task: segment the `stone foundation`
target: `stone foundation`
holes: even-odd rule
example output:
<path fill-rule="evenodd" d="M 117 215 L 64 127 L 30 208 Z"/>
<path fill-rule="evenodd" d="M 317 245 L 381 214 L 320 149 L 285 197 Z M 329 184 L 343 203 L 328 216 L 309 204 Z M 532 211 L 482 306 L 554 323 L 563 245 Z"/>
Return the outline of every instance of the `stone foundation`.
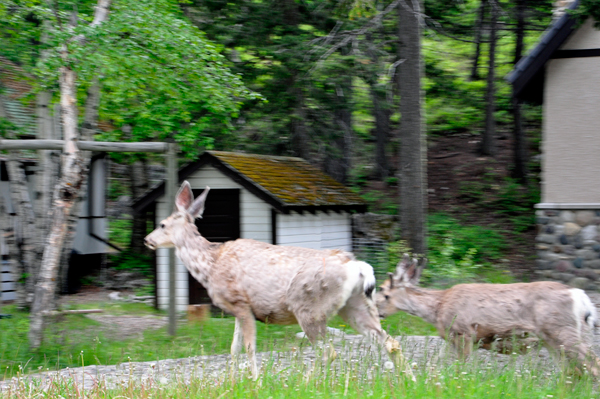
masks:
<path fill-rule="evenodd" d="M 558 210 L 540 209 L 536 211 L 538 234 L 536 238 L 537 260 L 537 273 L 540 279 L 559 281 L 581 289 L 592 290 L 600 290 L 600 210 Z"/>

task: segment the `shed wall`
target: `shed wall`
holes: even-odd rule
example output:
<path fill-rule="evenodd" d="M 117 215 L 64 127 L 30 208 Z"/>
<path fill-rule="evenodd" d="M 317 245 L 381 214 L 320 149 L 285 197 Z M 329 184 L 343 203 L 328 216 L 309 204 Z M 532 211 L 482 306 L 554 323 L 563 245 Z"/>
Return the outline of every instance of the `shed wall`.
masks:
<path fill-rule="evenodd" d="M 600 124 L 600 76 L 598 72 L 600 65 L 600 57 L 553 59 L 547 63 L 545 88 L 544 93 L 542 158 L 542 202 L 555 204 L 600 203 L 600 186 L 597 182 L 600 168 L 600 133 L 597 128 Z M 600 48 L 600 31 L 594 29 L 589 20 L 566 42 L 562 49 L 583 49 Z"/>
<path fill-rule="evenodd" d="M 277 242 L 279 245 L 298 246 L 316 249 L 341 249 L 351 251 L 351 227 L 350 214 L 344 213 L 340 214 L 334 213 L 327 214 L 323 212 L 317 212 L 316 215 L 291 213 L 287 215 L 277 215 Z"/>

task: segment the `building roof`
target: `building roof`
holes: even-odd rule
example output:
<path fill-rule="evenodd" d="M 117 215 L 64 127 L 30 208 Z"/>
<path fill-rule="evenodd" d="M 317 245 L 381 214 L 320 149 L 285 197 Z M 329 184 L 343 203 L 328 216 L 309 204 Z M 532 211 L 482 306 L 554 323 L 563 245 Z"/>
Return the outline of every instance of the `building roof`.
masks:
<path fill-rule="evenodd" d="M 548 60 L 555 58 L 561 58 L 557 51 L 560 48 L 576 29 L 576 19 L 568 12 L 564 12 L 548 29 L 537 44 L 528 55 L 519 60 L 512 71 L 508 74 L 506 78 L 513 86 L 513 92 L 519 99 L 532 102 L 539 103 L 543 102 L 543 94 L 545 71 L 545 66 Z M 578 6 L 579 1 L 575 1 L 567 9 L 572 10 Z"/>
<path fill-rule="evenodd" d="M 28 101 L 24 98 L 30 93 L 32 89 L 31 85 L 28 81 L 28 77 L 25 71 L 16 64 L 3 57 L 0 57 L 0 117 L 5 117 L 12 123 L 21 129 L 21 134 L 35 136 L 36 132 L 35 117 L 35 107 L 33 101 Z"/>
<path fill-rule="evenodd" d="M 302 158 L 271 156 L 219 151 L 206 151 L 198 160 L 185 166 L 179 170 L 179 182 L 181 182 L 205 165 L 213 166 L 227 176 L 282 213 L 323 210 L 366 212 L 366 202 L 349 189 L 315 167 Z M 154 201 L 165 193 L 164 182 L 134 201 L 133 207 L 134 211 L 139 212 L 149 207 Z"/>

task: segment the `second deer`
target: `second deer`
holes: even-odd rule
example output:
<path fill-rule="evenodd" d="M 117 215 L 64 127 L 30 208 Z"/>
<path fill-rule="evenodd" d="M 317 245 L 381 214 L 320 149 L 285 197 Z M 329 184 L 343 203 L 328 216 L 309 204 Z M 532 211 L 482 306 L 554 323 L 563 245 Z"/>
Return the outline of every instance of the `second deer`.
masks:
<path fill-rule="evenodd" d="M 253 377 L 257 379 L 258 371 L 255 354 L 256 340 L 255 320 L 276 324 L 300 324 L 311 343 L 326 335 L 326 321 L 337 313 L 358 332 L 374 340 L 386 349 L 397 366 L 406 367 L 399 343 L 387 334 L 381 327 L 373 298 L 375 280 L 372 267 L 366 263 L 355 260 L 352 254 L 337 250 L 321 250 L 273 245 L 249 239 L 240 239 L 223 243 L 211 243 L 200 235 L 194 221 L 202 215 L 209 187 L 195 201 L 190 186 L 185 180 L 176 196 L 174 213 L 159 223 L 158 227 L 145 238 L 145 244 L 152 249 L 160 247 L 174 247 L 178 256 L 194 278 L 206 288 L 213 304 L 236 317 L 235 328 L 231 352 L 235 361 L 243 346 L 247 352 Z M 414 379 L 410 370 L 406 368 L 407 373 Z"/>
<path fill-rule="evenodd" d="M 389 273 L 389 279 L 385 281 L 377 295 L 377 305 L 381 318 L 402 311 L 417 316 L 434 325 L 442 338 L 450 341 L 461 357 L 466 358 L 477 345 L 482 348 L 501 352 L 519 350 L 512 344 L 516 344 L 522 349 L 539 340 L 554 353 L 562 354 L 584 366 L 597 378 L 600 372 L 600 361 L 591 349 L 590 340 L 594 328 L 598 319 L 596 309 L 584 291 L 553 282 L 544 282 L 505 284 L 460 284 L 446 290 L 434 290 L 416 287 L 426 261 L 419 265 L 417 259 L 411 260 L 406 254 L 394 273 Z M 525 339 L 525 346 L 520 346 L 519 339 Z"/>

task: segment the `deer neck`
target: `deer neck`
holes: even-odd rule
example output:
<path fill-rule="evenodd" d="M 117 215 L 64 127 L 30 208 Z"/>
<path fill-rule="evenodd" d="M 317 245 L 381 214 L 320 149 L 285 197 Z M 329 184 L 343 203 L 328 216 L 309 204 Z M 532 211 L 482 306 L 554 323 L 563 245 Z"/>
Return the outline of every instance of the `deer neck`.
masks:
<path fill-rule="evenodd" d="M 421 318 L 427 322 L 432 324 L 436 324 L 438 311 L 444 291 L 435 290 L 412 287 L 406 287 L 406 295 L 404 298 L 404 305 L 405 309 L 401 309 L 408 313 Z"/>
<path fill-rule="evenodd" d="M 200 235 L 195 225 L 191 224 L 184 226 L 186 227 L 173 237 L 173 243 L 175 246 L 176 254 L 194 278 L 207 288 L 210 274 L 215 262 L 215 248 L 219 246 L 210 242 Z"/>

